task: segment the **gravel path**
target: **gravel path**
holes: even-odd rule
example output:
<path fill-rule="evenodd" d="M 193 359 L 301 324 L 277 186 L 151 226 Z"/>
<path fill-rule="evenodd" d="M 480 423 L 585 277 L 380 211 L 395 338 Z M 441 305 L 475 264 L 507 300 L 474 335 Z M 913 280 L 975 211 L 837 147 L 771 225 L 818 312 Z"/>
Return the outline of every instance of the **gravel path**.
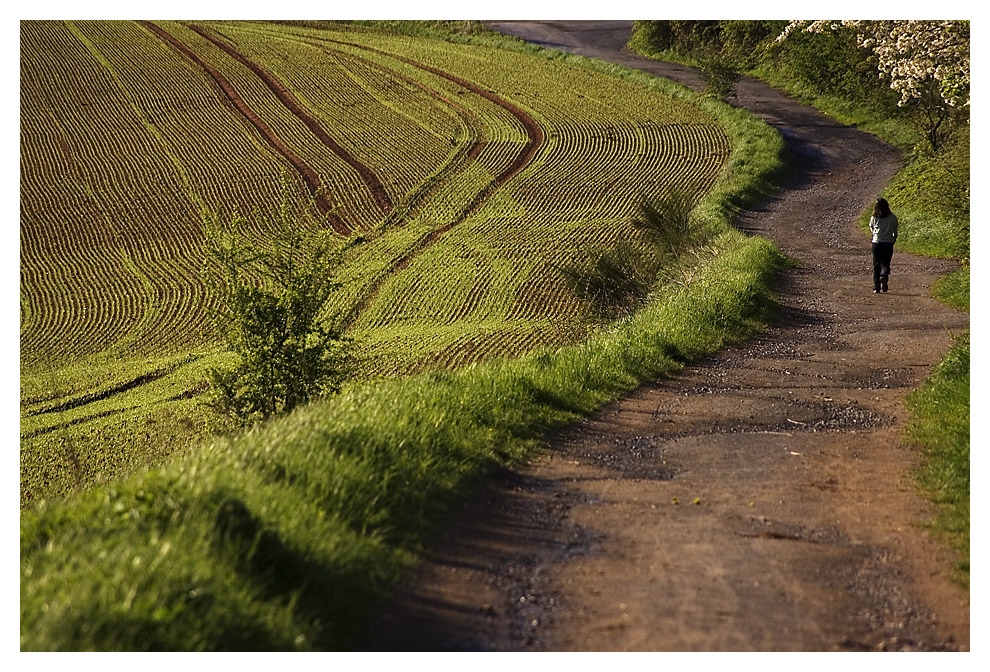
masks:
<path fill-rule="evenodd" d="M 803 266 L 783 276 L 778 292 L 783 306 L 779 320 L 761 336 L 691 367 L 676 378 L 651 384 L 554 437 L 547 451 L 477 496 L 430 559 L 390 605 L 367 648 L 396 650 L 715 651 L 969 650 L 969 596 L 946 580 L 949 554 L 917 527 L 932 513 L 907 476 L 917 453 L 898 441 L 908 416 L 902 399 L 920 384 L 951 345 L 949 333 L 968 328 L 968 317 L 929 298 L 929 284 L 953 264 L 895 252 L 889 293 L 873 295 L 869 242 L 855 223 L 900 165 L 898 153 L 871 136 L 840 125 L 753 80 L 745 79 L 736 87 L 737 103 L 782 131 L 798 170 L 788 189 L 738 222 L 744 230 L 769 237 Z M 614 61 L 700 87 L 698 77 L 688 68 L 647 61 L 624 50 L 629 22 L 497 22 L 495 28 L 547 46 Z"/>

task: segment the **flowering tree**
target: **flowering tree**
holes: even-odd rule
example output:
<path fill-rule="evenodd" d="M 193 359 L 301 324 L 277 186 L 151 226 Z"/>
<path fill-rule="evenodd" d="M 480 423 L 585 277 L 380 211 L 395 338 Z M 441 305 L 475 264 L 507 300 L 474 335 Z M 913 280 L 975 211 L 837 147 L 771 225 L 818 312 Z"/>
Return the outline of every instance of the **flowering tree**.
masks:
<path fill-rule="evenodd" d="M 935 20 L 812 21 L 800 20 L 791 22 L 777 38 L 777 42 L 783 42 L 793 31 L 820 33 L 826 30 L 854 30 L 859 47 L 871 50 L 876 57 L 879 76 L 890 81 L 890 87 L 901 95 L 899 106 L 915 105 L 922 112 L 926 134 L 933 147 L 939 147 L 940 126 L 953 109 L 967 108 L 970 102 L 970 21 Z"/>

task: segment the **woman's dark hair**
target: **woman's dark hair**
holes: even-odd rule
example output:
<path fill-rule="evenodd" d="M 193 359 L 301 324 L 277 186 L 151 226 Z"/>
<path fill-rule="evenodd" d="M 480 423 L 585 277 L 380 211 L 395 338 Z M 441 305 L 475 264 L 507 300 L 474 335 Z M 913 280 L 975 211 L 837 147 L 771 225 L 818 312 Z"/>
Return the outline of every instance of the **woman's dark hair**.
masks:
<path fill-rule="evenodd" d="M 877 218 L 883 218 L 889 216 L 891 213 L 888 202 L 883 198 L 879 198 L 876 203 L 873 212 L 873 216 Z"/>

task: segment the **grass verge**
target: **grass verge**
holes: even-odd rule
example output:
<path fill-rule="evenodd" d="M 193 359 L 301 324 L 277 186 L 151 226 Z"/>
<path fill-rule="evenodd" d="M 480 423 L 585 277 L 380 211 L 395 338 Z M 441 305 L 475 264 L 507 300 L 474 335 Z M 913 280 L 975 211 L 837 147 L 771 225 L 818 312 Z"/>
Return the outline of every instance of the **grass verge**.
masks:
<path fill-rule="evenodd" d="M 127 650 L 348 649 L 393 584 L 416 560 L 440 525 L 449 506 L 493 469 L 513 464 L 536 448 L 547 429 L 574 420 L 643 381 L 674 372 L 687 362 L 760 329 L 774 309 L 769 287 L 783 260 L 770 242 L 727 232 L 721 239 L 723 250 L 690 285 L 669 287 L 640 313 L 581 345 L 468 368 L 355 386 L 331 401 L 310 406 L 248 434 L 212 443 L 156 470 L 66 500 L 44 504 L 21 514 L 21 645 L 23 650 Z"/>
<path fill-rule="evenodd" d="M 937 514 L 929 527 L 948 542 L 958 555 L 952 576 L 962 586 L 969 589 L 970 510 L 970 338 L 967 332 L 956 337 L 956 343 L 920 389 L 910 395 L 906 401 L 912 415 L 906 434 L 907 441 L 922 447 L 923 461 L 917 472 L 917 479 L 923 489 L 938 506 Z"/>
<path fill-rule="evenodd" d="M 547 430 L 580 418 L 645 381 L 676 372 L 687 363 L 755 333 L 770 319 L 775 308 L 771 290 L 776 273 L 788 263 L 768 240 L 743 236 L 729 227 L 733 214 L 765 196 L 781 173 L 783 143 L 778 134 L 746 114 L 711 101 L 700 102 L 725 124 L 735 148 L 721 184 L 704 198 L 697 211 L 711 228 L 711 246 L 720 251 L 683 284 L 671 283 L 657 289 L 644 309 L 576 346 L 537 351 L 519 359 L 494 361 L 458 370 L 353 385 L 331 400 L 311 405 L 250 432 L 184 451 L 165 465 L 65 499 L 39 503 L 21 512 L 21 650 L 338 650 L 353 647 L 384 598 L 442 528 L 449 508 L 495 469 L 513 465 L 540 447 Z M 627 77 L 679 96 L 691 95 L 644 74 L 569 56 L 565 59 Z"/>

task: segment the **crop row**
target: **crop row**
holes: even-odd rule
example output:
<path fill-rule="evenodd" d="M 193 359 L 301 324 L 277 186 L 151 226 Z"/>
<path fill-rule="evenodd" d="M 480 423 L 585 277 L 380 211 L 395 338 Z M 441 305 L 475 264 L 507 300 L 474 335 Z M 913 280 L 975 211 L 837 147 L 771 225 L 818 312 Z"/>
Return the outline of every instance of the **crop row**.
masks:
<path fill-rule="evenodd" d="M 341 126 L 353 133 L 352 142 L 358 145 L 371 146 L 382 139 L 384 128 L 389 129 L 392 141 L 400 143 L 393 154 L 401 165 L 406 155 L 415 155 L 416 150 L 409 147 L 415 140 L 415 132 L 425 130 L 431 134 L 452 130 L 436 127 L 438 115 L 441 122 L 453 110 L 465 123 L 466 134 L 446 135 L 439 137 L 447 152 L 456 152 L 465 147 L 469 148 L 466 157 L 479 163 L 486 170 L 497 176 L 516 169 L 515 165 L 532 143 L 531 136 L 540 132 L 532 123 L 528 129 L 519 111 L 487 90 L 480 89 L 464 79 L 398 55 L 388 54 L 370 46 L 324 36 L 319 39 L 308 39 L 305 44 L 337 59 L 346 58 L 349 64 L 360 66 L 349 68 L 348 75 L 356 81 L 371 74 L 378 78 L 364 81 L 362 89 L 380 103 L 381 107 L 405 111 L 417 97 L 408 95 L 408 90 L 401 86 L 394 92 L 398 82 L 413 86 L 430 104 L 421 110 L 415 105 L 408 114 L 409 123 L 387 126 L 380 115 L 363 115 L 361 119 L 348 119 Z M 309 89 L 317 98 L 321 91 L 333 90 L 331 81 Z M 331 100 L 324 109 L 334 107 Z M 419 116 L 422 110 L 428 116 Z M 520 150 L 520 143 L 527 146 Z"/>
<path fill-rule="evenodd" d="M 661 100 L 637 100 L 632 87 L 603 94 L 584 73 L 576 75 L 574 84 L 546 93 L 546 73 L 535 73 L 533 85 L 527 87 L 524 74 L 501 65 L 490 69 L 492 83 L 511 73 L 516 87 L 545 94 L 518 96 L 540 122 L 548 140 L 540 150 L 538 170 L 531 170 L 505 186 L 502 193 L 451 233 L 432 252 L 393 277 L 382 287 L 376 303 L 358 325 L 370 335 L 388 325 L 405 325 L 412 332 L 418 324 L 450 325 L 447 345 L 437 344 L 437 363 L 485 356 L 484 348 L 465 345 L 494 341 L 503 354 L 517 354 L 538 340 L 534 334 L 524 339 L 489 338 L 479 325 L 501 320 L 523 317 L 536 323 L 551 316 L 565 317 L 579 309 L 555 269 L 576 258 L 576 250 L 607 246 L 618 238 L 631 236 L 627 218 L 644 194 L 655 196 L 677 188 L 699 194 L 708 189 L 719 175 L 730 148 L 724 131 L 691 109 Z M 481 81 L 490 70 L 472 62 L 472 76 Z M 410 48 L 401 51 L 426 60 L 433 57 Z M 452 326 L 461 322 L 461 334 Z"/>
<path fill-rule="evenodd" d="M 164 29 L 150 22 L 141 22 L 145 27 L 196 65 L 210 78 L 241 117 L 253 126 L 270 147 L 287 161 L 304 181 L 320 212 L 330 217 L 330 222 L 338 232 L 346 235 L 350 230 L 333 211 L 336 207 L 324 190 L 318 175 L 283 139 L 300 132 L 285 123 L 280 114 L 260 115 L 255 113 L 254 106 L 247 103 L 241 92 L 247 88 L 244 81 L 253 82 L 253 78 L 235 77 L 229 78 L 200 55 L 197 50 L 189 47 Z M 214 45 L 221 52 L 234 60 L 239 60 L 210 40 L 205 38 L 208 44 Z M 302 123 L 302 118 L 293 120 Z M 235 85 L 230 79 L 238 80 Z"/>
<path fill-rule="evenodd" d="M 348 257 L 340 274 L 346 285 L 335 307 L 354 316 L 354 329 L 371 337 L 393 325 L 450 324 L 450 342 L 465 343 L 477 323 L 510 316 L 538 321 L 578 309 L 553 269 L 574 258 L 576 246 L 606 245 L 629 233 L 627 220 L 640 196 L 680 188 L 701 193 L 716 179 L 729 149 L 723 133 L 692 108 L 599 75 L 506 52 L 372 33 L 318 31 L 253 23 L 24 23 L 22 33 L 22 346 L 28 360 L 57 344 L 62 353 L 78 355 L 126 346 L 134 352 L 187 346 L 202 340 L 208 299 L 201 282 L 197 208 L 253 207 L 277 200 L 278 174 L 288 168 L 297 194 L 314 193 L 332 204 L 348 229 L 389 225 Z M 446 344 L 436 352 L 474 350 Z"/>
<path fill-rule="evenodd" d="M 468 151 L 470 158 L 484 161 L 487 166 L 505 156 L 510 164 L 518 154 L 510 142 L 502 140 L 519 134 L 511 128 L 515 118 L 493 105 L 478 100 L 462 87 L 455 94 L 443 72 L 433 79 L 425 78 L 422 67 L 392 59 L 390 63 L 382 64 L 373 60 L 374 51 L 357 45 L 324 40 L 320 41 L 279 40 L 277 50 L 271 47 L 273 41 L 254 29 L 223 28 L 221 32 L 236 36 L 238 45 L 254 59 L 274 63 L 272 70 L 291 84 L 313 109 L 332 121 L 342 145 L 375 157 L 385 181 L 392 188 L 394 177 L 407 171 L 400 166 L 415 166 L 415 181 L 401 186 L 403 195 L 411 193 L 424 182 L 423 167 L 442 165 L 450 155 L 463 154 L 465 145 L 484 147 L 486 152 Z M 399 86 L 399 98 L 387 99 L 394 86 L 381 88 L 387 82 L 421 82 L 415 88 L 421 97 L 429 98 L 434 111 L 431 117 L 449 117 L 451 108 L 462 116 L 466 113 L 477 128 L 473 132 L 440 138 L 441 142 L 433 143 L 440 154 L 416 158 L 417 149 L 410 150 L 410 146 L 424 147 L 421 141 L 423 128 L 405 110 L 409 101 L 419 105 L 414 96 L 402 95 L 406 88 Z M 304 62 L 314 64 L 308 68 L 278 69 L 279 55 L 293 63 Z M 341 91 L 341 83 L 349 80 L 364 86 L 345 87 L 343 98 L 334 100 Z M 357 116 L 352 111 L 359 101 L 368 101 Z M 365 76 L 374 76 L 371 81 L 362 81 Z M 500 121 L 499 114 L 509 119 Z M 478 139 L 485 138 L 483 146 Z"/>
<path fill-rule="evenodd" d="M 513 353 L 527 352 L 548 343 L 540 324 L 527 320 L 516 320 L 482 325 L 474 331 L 461 333 L 451 340 L 439 340 L 435 346 L 435 351 L 425 354 L 412 368 L 417 371 L 432 367 L 457 368 L 495 358 L 504 357 L 506 352 Z"/>
<path fill-rule="evenodd" d="M 424 180 L 424 169 L 437 164 L 439 159 L 456 151 L 462 144 L 482 135 L 481 130 L 471 127 L 478 121 L 468 117 L 469 112 L 417 80 L 354 55 L 339 51 L 311 41 L 288 38 L 277 40 L 256 28 L 239 30 L 223 27 L 215 29 L 218 33 L 234 35 L 241 50 L 271 69 L 274 76 L 294 91 L 296 96 L 333 127 L 340 144 L 378 159 L 378 178 L 396 198 L 412 191 Z"/>
<path fill-rule="evenodd" d="M 282 104 L 292 111 L 323 144 L 331 150 L 360 175 L 361 179 L 383 212 L 391 211 L 393 204 L 377 176 L 373 170 L 356 159 L 352 154 L 329 135 L 321 123 L 302 106 L 292 92 L 286 88 L 264 68 L 244 56 L 225 40 L 197 26 L 191 26 L 192 30 L 207 38 L 258 76 Z"/>
<path fill-rule="evenodd" d="M 242 125 L 229 123 L 230 114 L 217 100 L 214 92 L 147 31 L 130 22 L 22 22 L 22 191 L 22 298 L 29 319 L 22 321 L 22 351 L 29 363 L 52 355 L 63 360 L 140 343 L 179 343 L 202 336 L 204 289 L 200 280 L 198 205 L 250 206 L 272 201 L 277 191 L 279 167 L 258 153 L 257 139 L 246 137 Z M 129 259 L 140 269 L 135 275 L 121 259 Z M 189 129 L 196 129 L 195 142 L 190 141 Z"/>

